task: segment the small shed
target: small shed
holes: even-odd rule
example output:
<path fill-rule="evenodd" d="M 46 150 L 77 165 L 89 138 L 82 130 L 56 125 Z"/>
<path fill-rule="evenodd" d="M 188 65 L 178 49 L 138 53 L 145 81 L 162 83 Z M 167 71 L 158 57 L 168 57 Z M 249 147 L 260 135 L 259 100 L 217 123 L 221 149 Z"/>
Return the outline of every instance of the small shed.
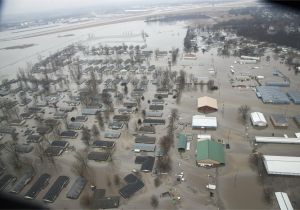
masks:
<path fill-rule="evenodd" d="M 184 152 L 186 151 L 187 143 L 187 138 L 184 134 L 180 133 L 182 134 L 179 134 L 177 141 L 177 148 L 179 152 Z"/>
<path fill-rule="evenodd" d="M 221 165 L 225 164 L 225 159 L 224 148 L 223 144 L 218 143 L 213 140 L 206 140 L 202 141 L 198 141 L 197 143 L 196 156 L 196 162 L 198 166 L 204 166 L 204 167 L 208 166 Z"/>
<path fill-rule="evenodd" d="M 216 99 L 206 96 L 202 97 L 199 97 L 198 100 L 198 112 L 209 113 L 209 112 L 213 112 L 218 110 L 217 101 Z"/>
<path fill-rule="evenodd" d="M 267 122 L 263 114 L 264 113 L 258 112 L 253 112 L 250 114 L 250 118 L 253 125 L 254 126 L 264 127 L 267 126 Z"/>
<path fill-rule="evenodd" d="M 275 128 L 276 127 L 280 127 L 284 128 L 288 127 L 288 119 L 285 115 L 281 114 L 272 114 L 270 117 L 271 121 Z"/>

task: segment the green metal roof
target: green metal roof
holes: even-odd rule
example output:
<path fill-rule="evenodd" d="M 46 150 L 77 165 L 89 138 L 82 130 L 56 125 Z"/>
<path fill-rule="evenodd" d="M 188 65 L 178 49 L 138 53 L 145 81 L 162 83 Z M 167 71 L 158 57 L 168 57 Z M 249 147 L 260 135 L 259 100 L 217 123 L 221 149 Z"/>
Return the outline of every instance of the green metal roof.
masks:
<path fill-rule="evenodd" d="M 186 149 L 187 143 L 187 137 L 183 134 L 179 134 L 179 136 L 177 142 L 177 149 Z"/>
<path fill-rule="evenodd" d="M 213 160 L 217 161 L 222 164 L 225 164 L 225 161 L 224 148 L 223 144 L 218 143 L 213 140 L 205 140 L 203 141 L 198 141 L 197 144 L 196 158 L 198 161 L 205 160 L 210 159 L 208 160 Z"/>

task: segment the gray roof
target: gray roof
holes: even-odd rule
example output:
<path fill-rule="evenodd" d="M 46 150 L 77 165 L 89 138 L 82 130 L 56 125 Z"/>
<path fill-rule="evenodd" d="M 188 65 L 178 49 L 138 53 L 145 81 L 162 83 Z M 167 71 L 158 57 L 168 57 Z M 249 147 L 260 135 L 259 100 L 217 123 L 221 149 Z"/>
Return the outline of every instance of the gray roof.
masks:
<path fill-rule="evenodd" d="M 118 132 L 106 131 L 104 135 L 105 138 L 119 138 L 121 134 L 122 133 Z"/>
<path fill-rule="evenodd" d="M 158 111 L 146 111 L 146 117 L 162 117 L 163 113 Z"/>
<path fill-rule="evenodd" d="M 145 120 L 144 118 L 143 124 L 147 124 L 160 125 L 164 125 L 165 124 L 165 120 L 163 119 L 156 119 L 146 118 Z"/>
<path fill-rule="evenodd" d="M 69 123 L 68 124 L 68 129 L 74 130 L 78 130 L 82 128 L 83 127 L 83 123 L 77 122 L 71 122 Z"/>
<path fill-rule="evenodd" d="M 96 113 L 100 111 L 100 109 L 92 108 L 85 108 L 81 109 L 81 111 L 82 115 L 96 115 Z"/>
<path fill-rule="evenodd" d="M 149 108 L 151 110 L 163 110 L 164 109 L 164 105 L 150 105 Z"/>
<path fill-rule="evenodd" d="M 257 86 L 256 89 L 261 95 L 261 96 L 263 103 L 283 104 L 289 104 L 290 102 L 290 101 L 286 94 L 280 91 L 281 90 L 277 87 L 269 86 Z"/>
<path fill-rule="evenodd" d="M 87 180 L 83 177 L 78 177 L 75 181 L 71 188 L 70 189 L 67 194 L 67 197 L 71 199 L 77 199 L 83 190 L 87 182 Z"/>
<path fill-rule="evenodd" d="M 132 149 L 133 150 L 137 150 L 149 152 L 154 152 L 156 147 L 156 145 L 154 144 L 150 144 L 138 143 L 134 143 Z"/>
<path fill-rule="evenodd" d="M 300 104 L 300 91 L 294 90 L 289 90 L 287 93 L 287 94 L 295 104 Z"/>
<path fill-rule="evenodd" d="M 88 160 L 101 161 L 105 161 L 109 158 L 110 154 L 107 152 L 90 152 L 88 155 Z"/>
<path fill-rule="evenodd" d="M 272 114 L 270 117 L 272 122 L 274 126 L 281 126 L 285 127 L 288 126 L 288 119 L 285 115 L 281 114 Z"/>
<path fill-rule="evenodd" d="M 135 142 L 135 143 L 139 143 L 150 144 L 155 144 L 156 138 L 157 137 L 152 137 L 144 135 L 140 136 L 141 135 L 137 136 L 136 135 Z"/>
<path fill-rule="evenodd" d="M 155 127 L 151 126 L 143 126 L 139 128 L 139 132 L 141 133 L 145 133 L 154 134 L 155 132 Z"/>
<path fill-rule="evenodd" d="M 10 192 L 15 193 L 17 194 L 21 192 L 22 190 L 28 183 L 33 177 L 34 176 L 34 172 L 32 171 L 28 171 L 18 180 L 10 191 Z"/>

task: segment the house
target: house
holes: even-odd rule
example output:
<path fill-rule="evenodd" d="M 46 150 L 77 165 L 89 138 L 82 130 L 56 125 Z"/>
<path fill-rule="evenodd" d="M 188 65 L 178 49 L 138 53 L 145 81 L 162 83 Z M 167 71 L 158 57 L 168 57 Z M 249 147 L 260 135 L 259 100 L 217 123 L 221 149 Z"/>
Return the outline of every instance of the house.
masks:
<path fill-rule="evenodd" d="M 24 198 L 31 199 L 37 198 L 36 197 L 42 189 L 46 188 L 49 183 L 49 181 L 51 177 L 49 174 L 45 173 L 38 178 L 38 179 L 25 194 L 24 197 Z"/>
<path fill-rule="evenodd" d="M 146 112 L 145 116 L 148 117 L 162 117 L 163 113 L 164 112 L 154 111 L 146 111 Z"/>
<path fill-rule="evenodd" d="M 139 128 L 138 132 L 144 134 L 155 134 L 155 127 L 151 126 L 143 126 Z"/>
<path fill-rule="evenodd" d="M 101 110 L 98 108 L 82 108 L 81 110 L 81 114 L 84 115 L 95 115 Z"/>
<path fill-rule="evenodd" d="M 48 191 L 43 198 L 43 201 L 46 202 L 53 203 L 56 199 L 60 193 L 62 189 L 68 185 L 70 178 L 66 176 L 59 176 Z"/>
<path fill-rule="evenodd" d="M 105 141 L 97 140 L 93 142 L 92 147 L 97 148 L 109 149 L 113 149 L 115 145 L 115 142 L 111 141 Z"/>
<path fill-rule="evenodd" d="M 138 143 L 134 143 L 132 149 L 133 151 L 138 152 L 144 151 L 147 152 L 154 152 L 156 147 L 156 145 L 154 144 L 150 144 Z"/>
<path fill-rule="evenodd" d="M 250 114 L 250 118 L 253 125 L 254 126 L 264 127 L 267 126 L 267 122 L 263 114 L 264 113 L 258 112 L 253 112 Z"/>
<path fill-rule="evenodd" d="M 217 118 L 215 117 L 207 117 L 204 115 L 194 115 L 192 121 L 192 128 L 195 129 L 216 129 L 217 127 Z"/>
<path fill-rule="evenodd" d="M 88 120 L 88 117 L 86 116 L 76 116 L 75 118 L 75 122 L 84 122 Z"/>
<path fill-rule="evenodd" d="M 34 176 L 34 172 L 32 171 L 27 171 L 15 184 L 10 191 L 11 193 L 15 193 L 16 194 L 20 193 L 25 186 L 31 181 Z"/>
<path fill-rule="evenodd" d="M 123 122 L 115 121 L 109 124 L 109 128 L 110 128 L 114 130 L 122 129 L 124 125 L 124 123 Z"/>
<path fill-rule="evenodd" d="M 125 108 L 119 108 L 118 111 L 120 114 L 129 114 L 133 113 L 133 109 L 131 108 L 123 107 Z"/>
<path fill-rule="evenodd" d="M 198 100 L 198 112 L 209 113 L 209 112 L 213 112 L 218 110 L 217 101 L 216 99 L 206 96 L 202 97 L 199 97 Z"/>
<path fill-rule="evenodd" d="M 157 119 L 147 118 L 143 120 L 143 124 L 146 126 L 159 125 L 165 125 L 165 120 L 163 119 Z"/>
<path fill-rule="evenodd" d="M 211 166 L 224 165 L 225 163 L 224 147 L 223 144 L 218 143 L 213 140 L 202 140 L 204 141 L 199 141 L 197 142 L 196 151 L 196 164 L 199 166 L 205 166 L 203 167 Z"/>
<path fill-rule="evenodd" d="M 67 141 L 57 140 L 53 140 L 55 141 L 52 141 L 50 145 L 54 147 L 60 147 L 64 149 L 64 150 L 69 146 L 69 142 Z"/>
<path fill-rule="evenodd" d="M 45 154 L 46 154 L 50 156 L 59 156 L 63 154 L 64 150 L 64 148 L 56 146 L 50 146 L 45 150 Z"/>
<path fill-rule="evenodd" d="M 94 192 L 93 197 L 91 203 L 92 209 L 117 209 L 119 206 L 120 196 L 105 196 L 105 189 L 94 189 Z"/>
<path fill-rule="evenodd" d="M 130 116 L 128 115 L 116 115 L 113 117 L 113 121 L 124 122 L 128 122 L 130 120 Z"/>
<path fill-rule="evenodd" d="M 48 120 L 47 118 L 44 122 L 46 126 L 53 127 L 57 126 L 57 125 L 61 122 L 55 119 L 48 118 Z"/>
<path fill-rule="evenodd" d="M 157 105 L 163 105 L 164 104 L 164 100 L 163 99 L 159 99 L 155 98 L 156 99 L 152 99 L 152 104 Z"/>
<path fill-rule="evenodd" d="M 83 127 L 83 123 L 77 122 L 71 122 L 67 124 L 68 128 L 68 129 L 73 130 L 81 130 Z"/>
<path fill-rule="evenodd" d="M 125 178 L 124 176 L 124 180 L 127 184 L 119 190 L 120 195 L 124 198 L 127 199 L 131 197 L 138 191 L 144 187 L 144 183 L 136 176 L 132 174 L 128 174 Z"/>
<path fill-rule="evenodd" d="M 65 112 L 57 112 L 53 114 L 53 117 L 56 119 L 65 119 L 67 117 L 67 113 Z"/>
<path fill-rule="evenodd" d="M 121 133 L 119 132 L 106 131 L 104 134 L 105 139 L 106 138 L 117 139 L 120 137 Z"/>
<path fill-rule="evenodd" d="M 13 176 L 9 174 L 7 174 L 3 176 L 0 178 L 0 192 L 4 190 L 5 190 L 6 187 L 12 183 L 14 183 L 16 181 L 16 177 Z"/>
<path fill-rule="evenodd" d="M 177 139 L 177 148 L 179 152 L 185 152 L 187 147 L 187 137 L 183 134 L 182 133 L 180 134 L 179 135 Z"/>
<path fill-rule="evenodd" d="M 110 154 L 111 153 L 105 152 L 90 152 L 88 155 L 88 160 L 101 161 L 105 161 L 109 158 Z"/>
<path fill-rule="evenodd" d="M 149 108 L 149 110 L 158 111 L 159 110 L 163 110 L 164 109 L 164 105 L 150 105 Z"/>
<path fill-rule="evenodd" d="M 78 198 L 83 190 L 86 184 L 87 184 L 87 180 L 83 177 L 78 177 L 75 181 L 74 183 L 68 192 L 66 196 L 68 197 L 66 198 L 74 199 L 78 199 Z"/>
<path fill-rule="evenodd" d="M 141 164 L 141 171 L 146 172 L 152 172 L 155 161 L 155 157 L 151 156 L 137 156 L 135 160 L 135 164 Z"/>
<path fill-rule="evenodd" d="M 281 114 L 272 114 L 270 117 L 271 121 L 275 128 L 276 127 L 280 127 L 284 128 L 288 127 L 288 119 L 285 115 Z"/>
<path fill-rule="evenodd" d="M 137 103 L 135 102 L 125 102 L 124 101 L 123 106 L 129 108 L 137 107 Z"/>
<path fill-rule="evenodd" d="M 60 136 L 63 138 L 76 138 L 78 135 L 79 134 L 75 131 L 64 131 L 60 133 Z"/>
<path fill-rule="evenodd" d="M 136 135 L 135 142 L 136 143 L 151 144 L 155 144 L 156 140 L 156 137 L 152 137 L 144 135 L 138 135 L 137 137 Z"/>
<path fill-rule="evenodd" d="M 52 130 L 52 128 L 48 126 L 39 126 L 39 128 L 38 126 L 36 130 L 37 132 L 38 133 L 41 135 L 44 135 L 50 133 Z"/>

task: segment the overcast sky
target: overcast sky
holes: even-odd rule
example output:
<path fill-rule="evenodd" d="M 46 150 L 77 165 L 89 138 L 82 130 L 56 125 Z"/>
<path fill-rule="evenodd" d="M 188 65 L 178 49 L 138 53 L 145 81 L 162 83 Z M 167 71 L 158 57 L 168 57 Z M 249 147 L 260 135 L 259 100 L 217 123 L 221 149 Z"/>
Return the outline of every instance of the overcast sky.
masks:
<path fill-rule="evenodd" d="M 135 3 L 136 5 L 145 3 L 154 2 L 172 2 L 172 0 L 4 0 L 2 9 L 3 15 L 20 14 L 28 13 L 41 12 L 51 11 L 59 9 L 65 9 L 85 7 L 94 6 L 109 5 L 119 5 L 122 3 Z M 185 2 L 191 0 L 175 0 L 178 1 Z"/>

